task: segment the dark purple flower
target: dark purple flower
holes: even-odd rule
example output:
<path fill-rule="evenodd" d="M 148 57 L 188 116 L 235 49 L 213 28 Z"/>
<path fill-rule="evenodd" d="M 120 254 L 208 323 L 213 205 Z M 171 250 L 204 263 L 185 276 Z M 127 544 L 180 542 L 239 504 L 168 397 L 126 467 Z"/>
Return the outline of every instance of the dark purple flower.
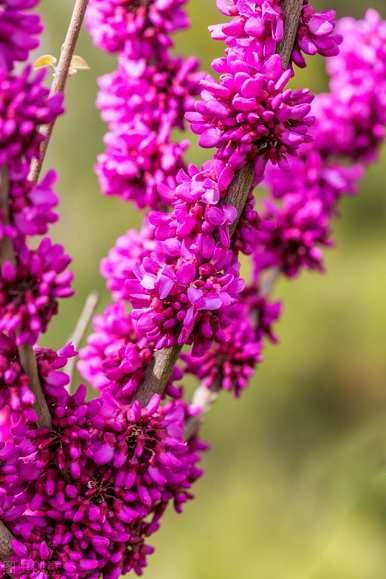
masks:
<path fill-rule="evenodd" d="M 308 198 L 300 193 L 284 196 L 281 206 L 267 200 L 259 228 L 260 243 L 255 250 L 254 257 L 257 276 L 259 276 L 262 269 L 273 268 L 280 270 L 286 275 L 290 277 L 296 276 L 302 268 L 312 269 L 322 271 L 323 266 L 321 246 L 328 247 L 332 245 L 329 228 L 329 216 L 325 209 L 321 200 Z"/>
<path fill-rule="evenodd" d="M 82 385 L 73 396 L 65 391 L 66 377 L 61 370 L 71 352 L 58 353 L 48 350 L 39 350 L 38 355 L 39 369 L 52 412 L 53 423 L 51 432 L 37 431 L 30 433 L 31 447 L 35 449 L 35 461 L 44 466 L 37 479 L 32 480 L 24 495 L 24 501 L 18 517 L 7 523 L 14 536 L 12 560 L 16 563 L 23 559 L 23 565 L 29 562 L 32 570 L 38 561 L 43 566 L 29 576 L 38 579 L 49 567 L 65 578 L 108 577 L 117 578 L 131 571 L 141 574 L 152 548 L 146 545 L 147 538 L 158 530 L 160 520 L 168 504 L 172 502 L 179 513 L 184 503 L 191 497 L 189 489 L 202 472 L 196 465 L 205 446 L 197 438 L 188 443 L 184 441 L 184 425 L 190 414 L 190 408 L 184 402 L 172 402 L 162 408 L 156 395 L 143 410 L 137 401 L 129 406 L 119 406 L 111 397 L 86 402 L 86 388 Z"/>

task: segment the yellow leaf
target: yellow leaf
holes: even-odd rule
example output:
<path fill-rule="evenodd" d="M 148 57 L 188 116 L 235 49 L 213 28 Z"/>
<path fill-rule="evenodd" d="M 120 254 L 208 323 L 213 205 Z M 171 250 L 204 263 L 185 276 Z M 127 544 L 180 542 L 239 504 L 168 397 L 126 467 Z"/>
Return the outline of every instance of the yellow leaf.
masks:
<path fill-rule="evenodd" d="M 74 55 L 72 59 L 70 68 L 69 73 L 70 77 L 71 76 L 82 70 L 90 70 L 90 66 L 88 64 L 85 59 L 78 55 Z"/>
<path fill-rule="evenodd" d="M 35 62 L 34 65 L 34 69 L 39 69 L 43 68 L 50 67 L 54 68 L 57 62 L 57 60 L 53 55 L 47 54 L 48 55 L 43 55 L 38 58 Z"/>

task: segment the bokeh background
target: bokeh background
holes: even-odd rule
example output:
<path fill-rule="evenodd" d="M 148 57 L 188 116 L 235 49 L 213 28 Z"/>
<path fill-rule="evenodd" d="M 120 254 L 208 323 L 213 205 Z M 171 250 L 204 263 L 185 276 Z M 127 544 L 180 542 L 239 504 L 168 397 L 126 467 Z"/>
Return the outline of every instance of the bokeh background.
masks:
<path fill-rule="evenodd" d="M 225 394 L 206 421 L 205 436 L 213 445 L 205 460 L 206 476 L 195 486 L 196 500 L 188 505 L 182 518 L 170 511 L 154 543 L 157 548 L 146 575 L 148 579 L 386 579 L 386 196 L 384 191 L 386 158 L 384 151 L 378 164 L 370 170 L 361 185 L 361 195 L 342 204 L 342 218 L 335 226 L 336 249 L 327 255 L 327 275 L 305 274 L 290 283 L 280 282 L 275 294 L 285 302 L 284 314 L 278 329 L 280 346 L 269 347 L 249 391 L 237 403 Z M 43 344 L 61 346 L 70 336 L 88 292 L 95 289 L 101 292 L 103 305 L 107 298 L 98 270 L 99 261 L 126 228 L 139 226 L 142 217 L 133 206 L 100 196 L 93 168 L 95 157 L 101 151 L 104 129 L 94 105 L 97 77 L 115 66 L 114 60 L 94 48 L 84 32 L 77 52 L 87 60 L 92 70 L 70 79 L 67 98 L 67 115 L 58 123 L 46 166 L 55 166 L 60 173 L 61 221 L 53 234 L 74 257 L 77 297 L 64 303 Z M 177 51 L 201 57 L 205 69 L 222 47 L 210 41 L 206 26 L 219 20 L 214 0 L 192 0 L 190 8 L 193 29 L 177 37 Z M 58 54 L 74 2 L 43 0 L 41 4 L 47 30 L 40 53 Z M 338 0 L 314 2 L 319 8 L 335 8 L 339 15 L 361 16 L 370 5 L 379 9 L 386 18 L 385 0 Z M 313 59 L 307 71 L 299 73 L 297 82 L 319 91 L 327 88 L 322 59 Z M 190 159 L 202 162 L 205 153 L 193 146 Z"/>

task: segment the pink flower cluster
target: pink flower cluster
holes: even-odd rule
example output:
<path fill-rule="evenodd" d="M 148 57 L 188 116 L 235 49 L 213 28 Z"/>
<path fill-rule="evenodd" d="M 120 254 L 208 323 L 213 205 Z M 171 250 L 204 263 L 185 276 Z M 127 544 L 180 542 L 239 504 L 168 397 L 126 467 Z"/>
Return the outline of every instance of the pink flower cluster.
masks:
<path fill-rule="evenodd" d="M 264 291 L 264 278 L 277 270 L 292 278 L 305 268 L 323 271 L 323 247 L 331 247 L 331 218 L 337 214 L 337 203 L 343 195 L 355 193 L 367 159 L 355 153 L 358 131 L 356 117 L 362 109 L 362 125 L 379 135 L 379 142 L 363 141 L 363 150 L 372 157 L 382 138 L 384 90 L 374 90 L 384 82 L 384 24 L 372 11 L 362 23 L 350 20 L 351 34 L 339 33 L 348 25 L 345 20 L 335 32 L 335 11 L 317 12 L 307 0 L 304 4 L 291 61 L 299 66 L 305 66 L 305 55 L 319 54 L 330 58 L 328 68 L 332 75 L 330 93 L 313 98 L 309 91 L 288 89 L 286 85 L 293 75 L 292 68 L 284 70 L 276 52 L 283 38 L 284 21 L 279 1 L 222 0 L 217 3 L 221 11 L 230 21 L 211 27 L 212 38 L 225 41 L 226 55 L 214 61 L 213 68 L 219 75 L 218 80 L 206 77 L 200 81 L 201 97 L 186 115 L 202 147 L 215 147 L 215 156 L 202 167 L 174 168 L 173 185 L 166 179 L 156 188 L 164 203 L 160 210 L 149 212 L 146 225 L 139 234 L 131 231 L 121 237 L 101 267 L 114 299 L 132 305 L 131 319 L 136 337 L 152 349 L 187 343 L 194 346 L 187 368 L 196 368 L 198 377 L 210 386 L 219 381 L 214 376 L 225 376 L 221 361 L 226 358 L 245 360 L 245 365 L 240 371 L 237 363 L 228 362 L 226 388 L 239 394 L 248 382 L 242 375 L 249 376 L 252 368 L 260 360 L 264 334 L 259 331 L 265 311 L 257 316 L 252 307 L 246 305 L 245 283 L 239 277 L 238 250 L 252 257 L 254 292 Z M 238 213 L 223 201 L 236 172 L 250 162 L 255 164 L 255 183 L 260 181 L 268 161 L 265 179 L 271 192 L 257 212 L 251 195 L 231 241 Z M 139 58 L 126 85 L 104 82 L 99 100 L 106 104 L 102 113 L 106 121 L 112 124 L 121 122 L 129 105 L 135 115 L 139 105 L 147 118 L 145 107 L 132 98 L 131 87 L 136 81 L 136 66 L 143 67 Z M 358 102 L 373 102 L 378 116 L 373 117 L 369 108 L 347 107 L 347 94 L 356 99 L 354 87 L 359 84 L 362 90 Z M 90 349 L 83 352 L 82 369 L 87 373 Z M 235 328 L 236 313 L 248 321 L 242 328 Z M 345 139 L 345 152 L 336 138 L 332 140 L 332 130 Z M 361 45 L 371 43 L 371 49 L 361 58 Z M 183 111 L 173 96 L 170 101 L 173 110 Z M 345 80 L 338 86 L 339 70 L 345 71 Z M 343 158 L 350 149 L 352 164 Z M 265 302 L 269 310 L 279 307 Z M 229 336 L 237 337 L 231 347 Z M 162 211 L 168 203 L 172 211 Z M 148 98 L 155 102 L 150 90 Z"/>
<path fill-rule="evenodd" d="M 0 71 L 0 214 L 1 275 L 0 288 L 0 329 L 15 338 L 18 343 L 35 343 L 40 333 L 45 331 L 51 318 L 57 312 L 58 298 L 72 296 L 71 283 L 72 275 L 65 271 L 70 261 L 60 246 L 54 245 L 46 238 L 34 250 L 29 249 L 28 242 L 30 237 L 47 234 L 49 225 L 57 220 L 55 209 L 59 200 L 53 189 L 57 176 L 52 170 L 36 184 L 29 179 L 32 163 L 40 157 L 40 146 L 44 137 L 41 132 L 41 127 L 54 121 L 63 111 L 62 95 L 51 96 L 44 83 L 44 72 L 34 73 L 29 65 L 22 68 L 20 73 L 13 72 L 13 62 L 27 59 L 30 50 L 38 45 L 37 35 L 42 28 L 38 15 L 31 14 L 27 11 L 36 4 L 36 0 L 1 0 L 0 5 L 0 60 L 4 60 L 6 64 Z"/>
<path fill-rule="evenodd" d="M 291 69 L 283 70 L 280 55 L 275 54 L 259 64 L 248 65 L 243 54 L 229 48 L 227 57 L 220 59 L 213 64 L 214 70 L 220 74 L 220 82 L 209 80 L 202 81 L 203 90 L 201 94 L 202 100 L 196 103 L 194 112 L 188 113 L 185 117 L 190 121 L 193 132 L 200 135 L 199 144 L 205 148 L 217 147 L 216 158 L 220 159 L 235 171 L 243 167 L 248 160 L 264 157 L 276 163 L 286 159 L 288 155 L 294 155 L 301 144 L 310 140 L 308 129 L 314 118 L 308 115 L 313 97 L 308 90 L 284 90 L 293 73 Z"/>
<path fill-rule="evenodd" d="M 167 505 L 172 501 L 178 513 L 189 497 L 189 488 L 202 472 L 196 467 L 200 454 L 206 447 L 195 438 L 188 445 L 184 440 L 184 424 L 189 415 L 189 407 L 182 401 L 171 402 L 160 408 L 160 398 L 155 395 L 144 409 L 138 403 L 120 404 L 110 394 L 88 402 L 86 398 L 86 386 L 81 386 L 73 396 L 65 390 L 70 378 L 62 370 L 74 353 L 72 346 L 67 346 L 57 353 L 51 350 L 36 350 L 39 373 L 52 416 L 52 431 L 33 428 L 34 414 L 30 409 L 30 422 L 25 421 L 29 414 L 24 412 L 22 421 L 12 428 L 13 437 L 7 439 L 0 449 L 0 482 L 7 493 L 0 494 L 0 517 L 8 526 L 16 538 L 13 543 L 14 576 L 35 578 L 48 577 L 81 578 L 90 577 L 97 579 L 101 576 L 115 578 L 133 570 L 140 574 L 152 549 L 144 543 L 159 527 L 159 521 Z M 10 383 L 27 379 L 14 361 L 6 379 Z M 3 357 L 15 358 L 15 350 L 4 338 L 2 345 Z M 22 401 L 27 411 L 32 400 L 24 397 Z"/>
<path fill-rule="evenodd" d="M 83 578 L 116 578 L 132 570 L 141 575 L 152 548 L 146 542 L 157 529 L 161 518 L 170 502 L 180 513 L 185 502 L 191 498 L 190 487 L 201 474 L 197 464 L 206 446 L 195 437 L 185 442 L 185 423 L 193 416 L 189 405 L 181 399 L 181 389 L 173 384 L 182 374 L 176 369 L 165 394 L 174 398 L 161 404 L 161 397 L 154 396 L 144 408 L 132 398 L 141 383 L 153 352 L 146 340 L 138 340 L 133 321 L 125 312 L 123 303 L 112 305 L 97 325 L 99 334 L 89 346 L 89 359 L 96 360 L 85 371 L 100 395 L 96 400 L 86 401 L 86 386 L 81 385 L 73 396 L 69 391 L 70 378 L 64 369 L 76 353 L 70 344 L 58 352 L 34 348 L 38 375 L 51 415 L 51 428 L 40 428 L 33 394 L 31 369 L 22 365 L 22 352 L 34 345 L 58 309 L 58 299 L 71 295 L 71 275 L 67 270 L 69 259 L 60 245 L 54 245 L 47 236 L 32 250 L 28 243 L 30 237 L 48 233 L 48 225 L 58 220 L 55 210 L 58 200 L 53 188 L 56 178 L 52 170 L 37 184 L 30 180 L 31 164 L 39 158 L 42 139 L 41 126 L 52 123 L 63 110 L 61 96 L 50 97 L 41 72 L 34 76 L 27 66 L 17 76 L 12 70 L 2 71 L 0 79 L 0 169 L 1 179 L 0 230 L 1 258 L 0 301 L 0 519 L 14 536 L 7 564 L 0 563 L 0 577 L 9 572 L 20 579 Z M 124 95 L 117 89 L 117 104 L 106 104 L 106 115 L 124 105 L 129 97 L 132 107 L 144 90 L 144 82 L 151 83 L 155 91 L 139 113 L 158 139 L 161 127 L 165 134 L 165 152 L 172 128 L 183 126 L 186 103 L 194 92 L 197 62 L 168 56 L 169 41 L 160 38 L 159 50 L 154 56 L 164 54 L 164 70 L 158 74 L 154 66 L 135 79 Z M 110 118 L 113 132 L 124 125 L 123 118 Z M 178 14 L 175 19 L 164 5 L 160 12 L 177 24 Z M 174 105 L 168 113 L 168 95 L 174 95 Z M 9 5 L 10 17 L 14 8 L 22 3 L 13 2 Z M 130 54 L 125 51 L 126 65 L 130 68 Z M 151 9 L 151 17 L 156 24 L 156 13 Z M 25 0 L 24 8 L 36 3 Z M 156 51 L 157 40 L 149 42 Z M 167 155 L 174 157 L 172 147 Z"/>
<path fill-rule="evenodd" d="M 138 1 L 131 4 L 117 0 L 92 0 L 88 14 L 88 27 L 95 41 L 102 49 L 119 53 L 118 70 L 99 79 L 100 91 L 97 104 L 110 130 L 105 137 L 106 151 L 98 157 L 97 170 L 103 194 L 116 195 L 125 200 L 132 200 L 141 208 L 149 207 L 158 208 L 169 204 L 171 199 L 164 194 L 165 189 L 172 190 L 175 186 L 175 175 L 184 165 L 184 154 L 189 145 L 187 140 L 177 141 L 173 135 L 174 129 L 184 130 L 184 114 L 193 106 L 192 100 L 199 92 L 198 82 L 204 76 L 198 72 L 198 61 L 194 58 L 175 57 L 169 52 L 173 44 L 170 35 L 188 26 L 189 22 L 183 8 L 186 0 L 176 0 Z"/>
<path fill-rule="evenodd" d="M 36 469 L 21 474 L 26 482 L 35 481 L 24 495 L 24 505 L 13 509 L 11 530 L 18 538 L 13 544 L 15 562 L 23 559 L 23 566 L 32 570 L 41 567 L 41 573 L 53 572 L 44 576 L 66 577 L 117 578 L 132 570 L 141 575 L 147 555 L 153 551 L 144 541 L 159 528 L 159 520 L 169 502 L 173 501 L 178 512 L 189 497 L 189 487 L 201 474 L 196 465 L 202 445 L 196 441 L 186 445 L 183 438 L 186 407 L 182 402 L 171 403 L 160 409 L 157 396 L 142 410 L 138 402 L 128 406 L 118 406 L 115 401 L 106 399 L 86 402 L 86 388 L 81 386 L 71 398 L 60 385 L 60 373 L 51 370 L 55 354 L 43 351 L 38 355 L 42 374 L 46 364 L 49 369 L 47 394 L 53 413 L 53 429 L 50 434 L 38 433 L 33 445 L 33 463 L 40 466 L 40 472 Z M 37 570 L 29 577 L 39 577 Z"/>
<path fill-rule="evenodd" d="M 356 193 L 359 182 L 368 164 L 376 159 L 379 148 L 384 140 L 386 121 L 385 111 L 386 77 L 386 26 L 377 13 L 371 10 L 366 13 L 364 20 L 343 19 L 339 24 L 338 29 L 344 38 L 339 55 L 328 60 L 328 71 L 330 75 L 330 92 L 316 96 L 312 111 L 317 121 L 312 129 L 313 142 L 302 146 L 296 159 L 292 159 L 286 172 L 270 165 L 266 174 L 266 181 L 272 193 L 264 203 L 257 235 L 254 256 L 256 281 L 266 268 L 276 268 L 291 277 L 297 275 L 303 268 L 323 270 L 323 257 L 322 248 L 332 245 L 330 219 L 336 216 L 339 201 L 344 195 Z"/>
<path fill-rule="evenodd" d="M 39 16 L 28 11 L 38 5 L 38 0 L 0 0 L 0 70 L 11 70 L 15 62 L 27 60 L 30 51 L 38 47 L 39 43 L 38 37 L 42 30 L 42 25 Z"/>

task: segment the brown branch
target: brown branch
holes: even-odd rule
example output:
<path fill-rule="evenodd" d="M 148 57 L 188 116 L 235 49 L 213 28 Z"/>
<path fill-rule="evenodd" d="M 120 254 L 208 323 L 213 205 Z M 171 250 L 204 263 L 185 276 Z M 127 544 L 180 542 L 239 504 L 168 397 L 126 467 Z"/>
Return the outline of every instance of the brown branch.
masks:
<path fill-rule="evenodd" d="M 51 418 L 47 403 L 41 386 L 35 354 L 33 347 L 27 344 L 18 347 L 20 362 L 25 372 L 28 376 L 30 381 L 30 387 L 35 397 L 35 405 L 34 405 L 38 418 L 38 427 L 51 429 Z"/>
<path fill-rule="evenodd" d="M 99 293 L 93 292 L 88 296 L 74 331 L 69 341 L 72 342 L 77 351 L 82 342 L 88 327 L 96 309 L 99 301 Z M 70 383 L 69 388 L 70 390 L 75 368 L 76 357 L 69 359 L 69 360 L 64 370 L 70 377 Z"/>
<path fill-rule="evenodd" d="M 169 380 L 175 364 L 183 347 L 179 345 L 175 345 L 175 346 L 156 351 L 150 364 L 147 368 L 144 381 L 138 390 L 135 398 L 144 406 L 147 404 L 154 394 L 163 394 Z"/>
<path fill-rule="evenodd" d="M 296 38 L 299 25 L 299 21 L 303 5 L 303 0 L 283 0 L 281 6 L 284 17 L 284 37 L 277 53 L 282 57 L 282 63 L 284 68 L 288 68 Z"/>
<path fill-rule="evenodd" d="M 89 0 L 76 0 L 70 23 L 64 43 L 62 47 L 58 64 L 56 68 L 54 78 L 51 87 L 50 95 L 54 95 L 64 92 L 68 78 L 72 60 L 83 22 Z M 53 122 L 45 127 L 42 132 L 45 138 L 42 144 L 39 159 L 33 161 L 29 179 L 35 183 L 38 181 L 56 121 L 56 118 Z"/>
<path fill-rule="evenodd" d="M 75 5 L 58 64 L 50 91 L 51 96 L 64 91 L 68 76 L 72 59 L 89 0 L 77 0 Z M 34 351 L 32 347 L 28 345 L 19 346 L 19 351 L 20 361 L 26 373 L 30 379 L 30 385 L 36 399 L 35 406 L 38 416 L 38 423 L 40 427 L 51 428 L 51 418 L 39 378 L 38 370 Z M 43 141 L 39 159 L 33 162 L 29 178 L 32 182 L 37 183 L 47 151 L 51 136 L 55 125 L 55 120 L 45 129 L 46 139 Z"/>
<path fill-rule="evenodd" d="M 142 405 L 146 404 L 154 393 L 162 394 L 165 389 L 181 350 L 180 345 L 155 352 L 152 362 L 146 372 L 145 378 L 136 395 L 136 399 L 140 401 Z M 223 202 L 228 205 L 232 205 L 237 208 L 238 218 L 232 226 L 230 232 L 232 236 L 235 232 L 240 218 L 244 210 L 248 196 L 252 187 L 254 172 L 253 164 L 249 163 L 242 169 L 238 173 L 232 183 Z M 283 67 L 285 68 L 289 67 L 290 59 L 297 33 L 300 14 L 303 4 L 303 0 L 283 0 L 282 8 L 285 20 L 285 33 L 284 38 L 279 48 L 278 53 L 282 57 Z"/>
<path fill-rule="evenodd" d="M 0 216 L 2 219 L 4 225 L 10 225 L 9 193 L 9 178 L 7 166 L 3 166 L 0 170 Z M 12 240 L 6 234 L 0 242 L 0 264 L 1 264 L 7 261 L 15 262 L 15 258 L 14 254 Z"/>
<path fill-rule="evenodd" d="M 240 170 L 236 175 L 228 190 L 227 194 L 223 200 L 223 204 L 234 206 L 237 210 L 237 218 L 234 223 L 230 227 L 230 233 L 232 237 L 237 229 L 239 221 L 244 211 L 247 199 L 252 187 L 254 175 L 254 168 L 253 163 L 248 163 L 245 167 Z"/>
<path fill-rule="evenodd" d="M 11 544 L 13 539 L 12 535 L 6 526 L 0 521 L 0 560 L 6 560 L 10 554 L 12 549 Z"/>

